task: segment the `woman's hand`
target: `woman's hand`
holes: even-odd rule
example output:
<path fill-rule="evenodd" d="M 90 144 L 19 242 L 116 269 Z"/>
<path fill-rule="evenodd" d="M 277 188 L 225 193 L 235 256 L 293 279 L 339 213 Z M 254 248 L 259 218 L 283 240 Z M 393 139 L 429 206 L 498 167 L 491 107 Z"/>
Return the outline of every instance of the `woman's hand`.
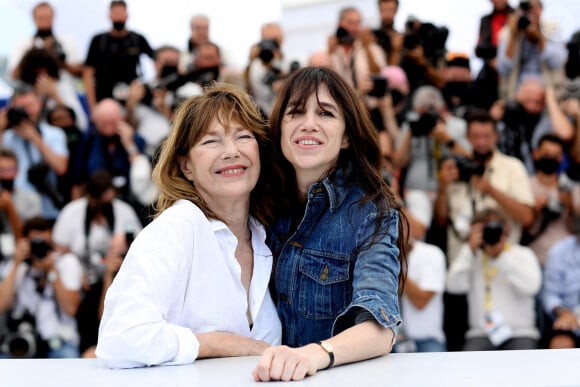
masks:
<path fill-rule="evenodd" d="M 328 354 L 317 344 L 311 344 L 298 348 L 292 348 L 284 346 L 271 347 L 265 350 L 256 367 L 253 372 L 254 381 L 297 381 L 302 380 L 307 376 L 312 376 L 320 369 L 325 368 L 329 362 Z"/>

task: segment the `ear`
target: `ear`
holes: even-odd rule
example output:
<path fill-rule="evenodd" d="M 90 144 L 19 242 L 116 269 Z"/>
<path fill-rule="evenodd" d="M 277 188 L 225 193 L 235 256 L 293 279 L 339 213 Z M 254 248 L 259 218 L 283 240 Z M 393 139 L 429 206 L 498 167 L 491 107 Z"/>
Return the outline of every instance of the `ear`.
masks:
<path fill-rule="evenodd" d="M 182 172 L 186 178 L 187 180 L 192 181 L 192 177 L 189 160 L 187 156 L 178 156 L 177 161 L 178 159 L 179 166 Z"/>
<path fill-rule="evenodd" d="M 341 149 L 348 149 L 350 145 L 349 139 L 346 133 L 343 136 L 341 144 Z"/>

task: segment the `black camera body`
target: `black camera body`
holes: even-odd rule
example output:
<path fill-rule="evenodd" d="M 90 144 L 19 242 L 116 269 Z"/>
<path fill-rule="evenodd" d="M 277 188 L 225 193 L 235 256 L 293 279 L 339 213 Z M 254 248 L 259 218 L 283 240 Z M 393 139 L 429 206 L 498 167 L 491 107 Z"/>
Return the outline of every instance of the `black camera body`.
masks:
<path fill-rule="evenodd" d="M 280 49 L 278 42 L 275 40 L 269 39 L 265 39 L 258 43 L 259 52 L 258 56 L 264 64 L 268 64 L 274 59 L 276 51 Z"/>
<path fill-rule="evenodd" d="M 504 223 L 496 221 L 492 221 L 484 225 L 483 230 L 483 243 L 491 246 L 495 245 L 499 242 L 504 231 Z"/>
<path fill-rule="evenodd" d="M 416 113 L 412 113 L 407 116 L 407 119 L 409 123 L 412 136 L 415 137 L 421 137 L 428 136 L 432 131 L 435 127 L 437 123 L 440 119 L 440 115 L 436 112 L 432 110 L 418 115 Z"/>
<path fill-rule="evenodd" d="M 33 257 L 37 259 L 42 260 L 46 258 L 48 254 L 52 249 L 51 245 L 43 239 L 38 238 L 34 238 L 30 240 L 30 252 Z"/>
<path fill-rule="evenodd" d="M 527 29 L 531 22 L 527 14 L 529 11 L 531 7 L 530 1 L 528 0 L 521 0 L 518 7 L 521 11 L 523 13 L 518 20 L 517 27 L 519 31 L 523 31 L 523 30 Z"/>
<path fill-rule="evenodd" d="M 389 92 L 388 80 L 386 78 L 379 75 L 371 75 L 371 77 L 373 82 L 373 86 L 371 90 L 367 93 L 367 95 L 378 98 L 382 98 L 384 96 Z"/>
<path fill-rule="evenodd" d="M 385 53 L 389 53 L 392 49 L 392 45 L 390 37 L 383 29 L 373 29 L 372 31 L 375 37 L 377 44 L 382 48 Z"/>
<path fill-rule="evenodd" d="M 437 26 L 432 23 L 420 23 L 417 28 L 418 22 L 414 19 L 409 19 L 406 24 L 407 33 L 404 38 L 403 43 L 404 49 L 411 50 L 420 45 L 423 47 L 425 57 L 433 64 L 437 63 L 438 59 L 443 58 L 446 52 L 446 42 L 449 35 L 449 31 L 447 27 L 441 26 Z"/>
<path fill-rule="evenodd" d="M 352 45 L 356 39 L 350 34 L 351 33 L 342 27 L 338 27 L 336 32 L 335 35 L 337 39 L 338 44 L 341 45 Z"/>
<path fill-rule="evenodd" d="M 18 126 L 23 122 L 21 121 L 29 120 L 28 114 L 24 108 L 17 106 L 9 108 L 6 114 L 8 128 L 13 128 Z"/>
<path fill-rule="evenodd" d="M 470 181 L 472 176 L 482 176 L 485 172 L 485 166 L 471 159 L 465 157 L 459 156 L 455 156 L 454 159 L 459 172 L 459 180 L 467 183 Z"/>

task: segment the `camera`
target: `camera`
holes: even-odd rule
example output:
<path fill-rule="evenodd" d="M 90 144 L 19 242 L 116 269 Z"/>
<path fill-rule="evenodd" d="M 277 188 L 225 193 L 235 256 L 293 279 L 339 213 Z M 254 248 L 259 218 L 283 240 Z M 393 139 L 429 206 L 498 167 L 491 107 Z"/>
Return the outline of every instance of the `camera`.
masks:
<path fill-rule="evenodd" d="M 529 11 L 531 7 L 529 0 L 521 0 L 519 4 L 519 8 L 523 14 L 518 20 L 517 27 L 519 31 L 523 31 L 523 30 L 527 29 L 531 22 L 527 14 Z"/>
<path fill-rule="evenodd" d="M 561 216 L 565 209 L 556 196 L 550 196 L 547 202 L 546 206 L 541 209 L 541 213 L 546 221 L 551 221 L 557 219 Z"/>
<path fill-rule="evenodd" d="M 372 31 L 375 37 L 377 43 L 383 50 L 386 53 L 390 52 L 392 46 L 390 37 L 384 30 L 380 29 L 373 29 Z"/>
<path fill-rule="evenodd" d="M 476 47 L 475 52 L 476 57 L 477 57 L 483 60 L 490 60 L 496 58 L 497 54 L 497 49 L 496 47 L 492 45 L 481 44 Z"/>
<path fill-rule="evenodd" d="M 440 118 L 439 114 L 435 111 L 431 110 L 420 115 L 415 112 L 410 112 L 407 116 L 407 120 L 409 123 L 412 136 L 419 137 L 428 136 L 432 131 L 435 127 Z"/>
<path fill-rule="evenodd" d="M 30 252 L 33 257 L 41 260 L 47 257 L 48 253 L 53 249 L 50 244 L 44 240 L 39 238 L 34 238 L 30 240 Z"/>
<path fill-rule="evenodd" d="M 277 40 L 266 39 L 259 42 L 258 46 L 259 52 L 258 56 L 263 63 L 266 64 L 270 63 L 274 59 L 276 51 L 280 49 Z"/>
<path fill-rule="evenodd" d="M 382 98 L 389 90 L 388 83 L 387 79 L 381 76 L 375 75 L 371 75 L 372 80 L 373 82 L 373 86 L 371 90 L 366 94 L 373 97 Z"/>
<path fill-rule="evenodd" d="M 445 46 L 449 33 L 448 28 L 441 26 L 437 26 L 431 23 L 419 23 L 415 18 L 409 18 L 406 23 L 407 32 L 404 38 L 403 45 L 406 50 L 411 50 L 420 45 L 423 47 L 425 58 L 428 59 L 434 65 L 439 59 L 444 57 L 446 50 Z"/>
<path fill-rule="evenodd" d="M 485 171 L 485 165 L 480 164 L 473 160 L 462 156 L 454 156 L 454 159 L 459 172 L 459 180 L 463 182 L 469 182 L 472 176 L 482 176 Z"/>
<path fill-rule="evenodd" d="M 342 27 L 339 27 L 336 32 L 335 35 L 337 39 L 339 45 L 351 45 L 354 43 L 355 39 L 347 30 Z"/>
<path fill-rule="evenodd" d="M 7 332 L 0 343 L 0 351 L 9 355 L 14 358 L 33 358 L 36 356 L 38 347 L 38 341 L 35 332 L 35 320 L 33 316 L 28 313 L 22 314 L 14 312 L 7 315 L 7 319 L 6 323 L 7 327 Z"/>
<path fill-rule="evenodd" d="M 9 108 L 6 114 L 8 128 L 13 128 L 18 126 L 25 120 L 29 120 L 29 116 L 24 108 L 16 106 Z"/>
<path fill-rule="evenodd" d="M 483 228 L 483 243 L 492 246 L 496 244 L 500 241 L 501 237 L 503 234 L 504 226 L 502 222 L 493 221 L 487 223 Z"/>
<path fill-rule="evenodd" d="M 29 181 L 39 192 L 47 195 L 56 207 L 61 208 L 66 204 L 65 199 L 52 182 L 49 177 L 50 168 L 46 162 L 40 162 L 29 167 L 27 175 Z"/>

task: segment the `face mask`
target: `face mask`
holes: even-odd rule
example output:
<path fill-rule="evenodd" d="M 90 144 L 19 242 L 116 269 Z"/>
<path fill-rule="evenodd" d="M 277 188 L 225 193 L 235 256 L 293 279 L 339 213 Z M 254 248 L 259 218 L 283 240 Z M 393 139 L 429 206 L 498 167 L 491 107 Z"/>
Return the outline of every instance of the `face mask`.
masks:
<path fill-rule="evenodd" d="M 488 160 L 492 157 L 493 153 L 494 152 L 490 150 L 490 151 L 484 153 L 480 153 L 475 151 L 473 152 L 473 156 L 478 162 L 482 163 Z"/>
<path fill-rule="evenodd" d="M 14 181 L 15 180 L 9 179 L 0 179 L 0 186 L 4 189 L 10 192 L 12 192 L 13 191 Z"/>
<path fill-rule="evenodd" d="M 113 28 L 117 31 L 123 31 L 125 28 L 125 22 L 121 21 L 117 22 L 113 22 Z"/>
<path fill-rule="evenodd" d="M 37 30 L 36 36 L 40 37 L 41 38 L 45 38 L 51 36 L 52 36 L 52 29 L 50 28 L 46 29 L 41 29 Z"/>
<path fill-rule="evenodd" d="M 469 82 L 447 82 L 447 83 L 444 89 L 444 94 L 448 95 L 449 96 L 456 96 L 462 98 L 467 94 L 469 86 Z"/>
<path fill-rule="evenodd" d="M 550 175 L 556 173 L 558 170 L 560 163 L 557 159 L 555 159 L 547 157 L 542 157 L 535 162 L 536 166 L 536 169 L 546 174 Z"/>

